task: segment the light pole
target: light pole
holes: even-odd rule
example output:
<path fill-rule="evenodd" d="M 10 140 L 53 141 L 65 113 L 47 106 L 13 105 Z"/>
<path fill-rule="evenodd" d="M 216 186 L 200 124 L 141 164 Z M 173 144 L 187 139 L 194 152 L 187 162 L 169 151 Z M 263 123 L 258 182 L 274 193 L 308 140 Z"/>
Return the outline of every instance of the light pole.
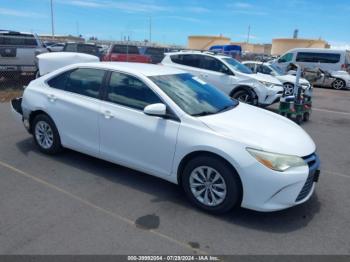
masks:
<path fill-rule="evenodd" d="M 54 19 L 53 4 L 53 0 L 50 0 L 51 14 L 51 26 L 52 36 L 53 40 L 55 36 L 54 27 Z"/>

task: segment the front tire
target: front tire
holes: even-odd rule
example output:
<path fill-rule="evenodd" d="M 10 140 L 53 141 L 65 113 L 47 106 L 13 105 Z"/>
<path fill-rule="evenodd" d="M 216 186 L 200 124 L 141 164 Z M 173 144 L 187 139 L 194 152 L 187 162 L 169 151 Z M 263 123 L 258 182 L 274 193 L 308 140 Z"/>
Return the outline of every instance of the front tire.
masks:
<path fill-rule="evenodd" d="M 258 100 L 256 95 L 254 91 L 252 90 L 245 89 L 241 89 L 232 93 L 231 97 L 241 102 L 256 106 L 258 105 Z"/>
<path fill-rule="evenodd" d="M 192 203 L 203 210 L 215 214 L 220 214 L 228 212 L 236 206 L 240 204 L 242 194 L 241 183 L 235 170 L 228 164 L 219 158 L 210 156 L 200 156 L 189 161 L 185 167 L 182 176 L 182 186 L 187 196 Z"/>
<path fill-rule="evenodd" d="M 284 96 L 292 96 L 294 93 L 294 85 L 290 83 L 286 83 L 283 85 L 284 89 Z"/>
<path fill-rule="evenodd" d="M 38 147 L 40 151 L 46 154 L 50 154 L 51 155 L 56 154 L 62 151 L 61 143 L 58 131 L 52 119 L 48 116 L 44 114 L 40 114 L 34 118 L 32 125 L 33 129 L 32 130 L 35 143 Z"/>
<path fill-rule="evenodd" d="M 344 80 L 340 79 L 336 79 L 332 84 L 332 88 L 337 89 L 335 90 L 340 90 L 344 88 L 345 88 L 346 84 Z"/>

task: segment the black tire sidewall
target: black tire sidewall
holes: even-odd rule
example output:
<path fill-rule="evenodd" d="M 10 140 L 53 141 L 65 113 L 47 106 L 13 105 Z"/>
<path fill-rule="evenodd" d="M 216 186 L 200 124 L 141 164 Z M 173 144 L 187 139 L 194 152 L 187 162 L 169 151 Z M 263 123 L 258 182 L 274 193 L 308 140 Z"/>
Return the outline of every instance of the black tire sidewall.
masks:
<path fill-rule="evenodd" d="M 343 90 L 341 89 L 345 88 L 346 84 L 344 80 L 340 79 L 336 79 L 332 84 L 332 88 L 336 90 Z M 341 88 L 335 88 L 335 84 L 337 81 L 341 81 L 343 83 L 343 87 Z"/>
<path fill-rule="evenodd" d="M 258 100 L 256 95 L 254 91 L 253 90 L 245 89 L 241 89 L 237 91 L 234 91 L 231 96 L 233 98 L 239 101 L 237 97 L 238 97 L 242 94 L 246 93 L 247 94 L 251 97 L 252 103 L 246 103 L 248 104 L 256 106 L 258 104 Z M 240 101 L 240 102 L 245 103 L 245 102 Z"/>
<path fill-rule="evenodd" d="M 216 214 L 220 214 L 225 213 L 240 205 L 242 194 L 242 190 L 240 181 L 236 172 L 231 166 L 224 161 L 216 157 L 208 156 L 200 156 L 189 161 L 185 167 L 182 176 L 182 185 L 185 192 L 190 201 L 196 206 L 205 211 L 211 213 Z M 220 205 L 213 207 L 209 207 L 199 202 L 194 196 L 190 188 L 189 181 L 190 175 L 193 170 L 200 166 L 208 166 L 213 168 L 220 173 L 224 180 L 226 184 L 227 192 L 225 200 Z"/>
<path fill-rule="evenodd" d="M 32 124 L 32 132 L 35 143 L 41 152 L 45 153 L 46 154 L 55 154 L 61 152 L 62 148 L 59 134 L 55 124 L 54 123 L 52 119 L 48 116 L 44 114 L 39 114 L 41 115 L 36 116 L 33 121 Z M 36 126 L 39 121 L 43 121 L 47 123 L 50 126 L 53 133 L 53 144 L 50 148 L 46 149 L 42 147 L 41 147 L 36 138 L 35 131 Z"/>

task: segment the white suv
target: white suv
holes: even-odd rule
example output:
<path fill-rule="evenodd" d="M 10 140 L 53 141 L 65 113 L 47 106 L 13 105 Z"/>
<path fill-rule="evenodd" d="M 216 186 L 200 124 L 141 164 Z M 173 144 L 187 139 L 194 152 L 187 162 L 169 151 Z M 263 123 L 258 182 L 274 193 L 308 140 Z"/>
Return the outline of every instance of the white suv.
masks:
<path fill-rule="evenodd" d="M 202 80 L 215 86 L 223 91 L 230 96 L 240 101 L 255 105 L 267 106 L 279 101 L 280 98 L 283 94 L 284 89 L 280 81 L 273 77 L 268 75 L 254 74 L 251 70 L 234 59 L 230 57 L 222 55 L 217 55 L 208 52 L 188 51 L 181 51 L 183 52 L 166 53 L 162 63 L 164 65 L 169 66 L 184 70 L 193 74 Z"/>

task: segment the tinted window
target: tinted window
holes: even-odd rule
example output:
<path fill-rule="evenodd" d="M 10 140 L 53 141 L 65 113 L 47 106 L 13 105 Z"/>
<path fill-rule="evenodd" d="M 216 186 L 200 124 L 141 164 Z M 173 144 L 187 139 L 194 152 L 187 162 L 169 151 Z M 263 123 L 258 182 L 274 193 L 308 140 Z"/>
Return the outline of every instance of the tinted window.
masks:
<path fill-rule="evenodd" d="M 100 88 L 102 84 L 105 72 L 103 70 L 84 68 L 66 72 L 55 77 L 48 81 L 47 84 L 51 87 L 71 92 L 75 93 L 94 98 L 99 98 L 99 94 Z"/>
<path fill-rule="evenodd" d="M 53 88 L 64 90 L 65 88 L 67 77 L 70 73 L 72 71 L 68 71 L 68 72 L 63 73 L 51 79 L 47 82 L 48 85 Z"/>
<path fill-rule="evenodd" d="M 299 52 L 297 55 L 296 61 L 298 62 L 302 62 L 321 63 L 338 63 L 340 60 L 341 55 L 340 54 L 332 53 L 319 53 L 303 52 Z"/>
<path fill-rule="evenodd" d="M 281 63 L 291 62 L 293 59 L 293 53 L 290 53 L 286 54 L 279 59 L 278 62 Z"/>
<path fill-rule="evenodd" d="M 171 58 L 171 60 L 175 63 L 198 68 L 200 67 L 200 55 L 173 55 L 169 57 Z"/>
<path fill-rule="evenodd" d="M 92 45 L 88 45 L 78 44 L 77 49 L 78 52 L 90 54 L 94 54 L 98 53 L 98 49 L 97 47 Z"/>
<path fill-rule="evenodd" d="M 148 55 L 163 55 L 165 50 L 164 48 L 146 48 L 145 54 Z"/>
<path fill-rule="evenodd" d="M 82 68 L 72 71 L 69 75 L 66 81 L 65 90 L 71 92 L 83 95 L 90 97 L 97 98 L 99 97 L 99 91 L 102 84 L 105 71 L 96 69 Z"/>
<path fill-rule="evenodd" d="M 5 45 L 24 46 L 37 46 L 37 42 L 33 35 L 25 34 L 0 34 L 0 45 Z"/>
<path fill-rule="evenodd" d="M 66 44 L 64 48 L 65 51 L 72 52 L 76 52 L 77 50 L 77 45 L 75 44 Z"/>
<path fill-rule="evenodd" d="M 200 57 L 200 68 L 213 71 L 224 73 L 229 73 L 230 71 L 227 66 L 225 66 L 222 62 L 217 59 L 216 59 L 213 57 L 203 55 L 201 56 Z"/>
<path fill-rule="evenodd" d="M 265 65 L 257 65 L 257 72 L 264 74 L 271 74 L 272 70 L 268 67 Z"/>
<path fill-rule="evenodd" d="M 137 47 L 135 46 L 119 45 L 114 45 L 112 49 L 112 53 L 123 54 L 139 54 L 139 51 Z"/>
<path fill-rule="evenodd" d="M 142 110 L 148 105 L 156 103 L 162 103 L 159 97 L 145 84 L 141 81 L 135 77 L 124 74 L 114 72 L 111 76 L 110 82 L 108 86 L 107 97 L 108 101 L 112 102 L 133 108 L 137 109 Z"/>
<path fill-rule="evenodd" d="M 153 76 L 149 78 L 156 84 L 183 110 L 187 113 L 193 116 L 200 116 L 218 113 L 236 106 L 238 102 L 232 99 L 217 89 L 209 85 L 190 74 L 178 74 L 172 75 Z"/>
<path fill-rule="evenodd" d="M 244 65 L 250 69 L 254 72 L 255 72 L 255 64 L 249 63 L 245 63 Z"/>

